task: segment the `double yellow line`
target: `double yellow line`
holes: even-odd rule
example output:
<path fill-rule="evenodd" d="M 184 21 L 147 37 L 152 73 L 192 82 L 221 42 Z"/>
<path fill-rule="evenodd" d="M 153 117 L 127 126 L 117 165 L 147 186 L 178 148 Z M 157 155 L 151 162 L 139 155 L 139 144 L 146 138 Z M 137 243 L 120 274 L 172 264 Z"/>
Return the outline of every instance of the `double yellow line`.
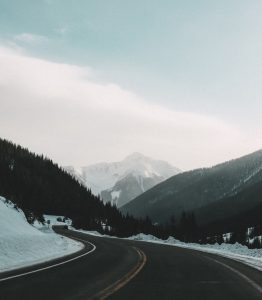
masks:
<path fill-rule="evenodd" d="M 135 277 L 142 269 L 146 263 L 147 259 L 145 253 L 141 250 L 135 247 L 132 248 L 138 253 L 139 259 L 136 265 L 126 274 L 120 279 L 95 295 L 96 296 L 91 297 L 90 300 L 103 300 L 105 299 L 123 287 Z"/>

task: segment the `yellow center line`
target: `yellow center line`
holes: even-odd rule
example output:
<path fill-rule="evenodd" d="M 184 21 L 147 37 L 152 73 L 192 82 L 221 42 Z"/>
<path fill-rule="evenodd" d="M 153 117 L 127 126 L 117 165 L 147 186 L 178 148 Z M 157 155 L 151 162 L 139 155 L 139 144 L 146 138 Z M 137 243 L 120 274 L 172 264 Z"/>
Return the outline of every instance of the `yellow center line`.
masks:
<path fill-rule="evenodd" d="M 103 300 L 105 299 L 123 287 L 135 277 L 143 268 L 146 263 L 147 259 L 145 253 L 141 250 L 135 247 L 133 247 L 138 254 L 139 258 L 139 259 L 136 265 L 126 274 L 120 279 L 103 290 L 98 293 L 94 296 L 89 299 L 93 300 Z"/>

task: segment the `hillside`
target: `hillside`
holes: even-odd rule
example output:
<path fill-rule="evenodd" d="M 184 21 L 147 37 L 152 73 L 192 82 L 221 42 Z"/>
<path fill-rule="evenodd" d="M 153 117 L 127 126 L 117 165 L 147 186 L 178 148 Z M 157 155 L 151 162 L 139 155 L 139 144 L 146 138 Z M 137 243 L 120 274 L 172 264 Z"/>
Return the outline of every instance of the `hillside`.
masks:
<path fill-rule="evenodd" d="M 91 193 L 79 180 L 74 178 L 56 164 L 41 155 L 37 155 L 22 147 L 0 138 L 0 195 L 10 200 L 25 213 L 27 220 L 31 223 L 36 219 L 43 220 L 43 215 L 61 215 L 71 219 L 74 227 L 79 228 L 96 230 L 113 235 L 126 236 L 140 232 L 153 233 L 158 230 L 153 226 L 149 220 L 136 220 L 131 217 L 125 217 L 114 207 L 109 203 L 105 204 L 96 196 Z"/>
<path fill-rule="evenodd" d="M 246 210 L 250 210 L 260 203 L 262 197 L 254 199 L 254 201 L 249 201 L 249 195 L 253 186 L 259 186 L 262 181 L 262 152 L 261 150 L 249 155 L 209 168 L 195 170 L 176 175 L 146 192 L 121 208 L 121 212 L 127 212 L 137 217 L 148 216 L 155 222 L 165 222 L 169 220 L 172 215 L 179 219 L 183 211 L 188 212 L 197 211 L 197 222 L 203 225 L 207 223 L 216 220 L 215 215 L 221 210 L 220 217 L 235 215 Z M 239 196 L 241 191 L 243 191 L 244 198 Z M 258 190 L 255 192 L 262 196 Z"/>
<path fill-rule="evenodd" d="M 261 228 L 262 224 L 262 217 L 261 219 L 262 211 L 262 181 L 260 181 L 244 188 L 238 193 L 232 196 L 226 197 L 199 209 L 194 212 L 198 221 L 199 225 L 203 225 L 204 232 L 208 233 L 223 232 L 228 232 L 255 226 L 259 225 Z"/>
<path fill-rule="evenodd" d="M 106 208 L 100 200 L 74 179 L 50 160 L 41 156 L 29 152 L 28 150 L 4 140 L 0 140 L 0 194 L 9 199 L 24 211 L 29 221 L 31 217 L 34 218 L 41 218 L 43 214 L 51 214 L 68 216 L 76 222 L 82 223 L 83 219 L 86 224 L 91 224 L 99 226 L 98 220 L 102 220 L 106 214 L 111 215 L 105 211 L 112 208 Z"/>
<path fill-rule="evenodd" d="M 84 246 L 82 244 L 70 239 L 60 236 L 43 226 L 41 227 L 41 231 L 37 229 L 28 223 L 22 211 L 14 208 L 14 204 L 0 196 L 0 241 L 1 239 L 0 248 L 0 272 L 16 268 L 49 260 L 81 250 Z"/>

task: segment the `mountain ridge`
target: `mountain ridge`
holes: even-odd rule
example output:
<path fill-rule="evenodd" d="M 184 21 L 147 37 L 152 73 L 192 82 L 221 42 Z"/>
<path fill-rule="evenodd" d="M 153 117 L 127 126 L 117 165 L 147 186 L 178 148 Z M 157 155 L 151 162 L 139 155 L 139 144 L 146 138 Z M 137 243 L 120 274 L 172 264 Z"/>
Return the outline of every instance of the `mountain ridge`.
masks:
<path fill-rule="evenodd" d="M 119 207 L 123 205 L 150 188 L 175 174 L 181 172 L 181 170 L 171 165 L 167 162 L 162 160 L 156 160 L 146 156 L 138 152 L 134 152 L 126 157 L 121 161 L 109 163 L 105 162 L 90 165 L 86 167 L 82 167 L 82 174 L 78 172 L 72 167 L 66 169 L 76 178 L 79 178 L 80 181 L 84 183 L 87 188 L 90 188 L 93 193 L 101 196 L 104 202 L 109 202 Z"/>
<path fill-rule="evenodd" d="M 170 178 L 154 187 L 120 208 L 122 212 L 131 214 L 137 217 L 148 216 L 155 222 L 167 222 L 173 214 L 178 219 L 183 211 L 188 212 L 199 210 L 203 207 L 224 198 L 236 195 L 243 189 L 256 183 L 262 181 L 262 149 L 239 158 L 228 161 L 209 168 L 198 169 L 181 173 Z M 202 223 L 204 217 L 202 215 Z"/>

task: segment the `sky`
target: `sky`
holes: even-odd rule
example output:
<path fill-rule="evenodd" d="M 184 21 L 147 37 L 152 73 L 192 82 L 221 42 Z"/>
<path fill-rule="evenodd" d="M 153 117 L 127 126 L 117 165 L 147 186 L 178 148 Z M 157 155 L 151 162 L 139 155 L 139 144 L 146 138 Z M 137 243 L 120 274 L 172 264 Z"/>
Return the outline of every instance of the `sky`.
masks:
<path fill-rule="evenodd" d="M 0 0 L 0 136 L 22 145 L 37 153 L 43 153 L 61 165 L 83 166 L 102 161 L 118 161 L 133 152 L 139 152 L 157 159 L 163 159 L 184 170 L 215 165 L 226 160 L 241 156 L 262 148 L 261 102 L 262 88 L 262 2 L 258 0 L 247 1 L 237 0 L 188 0 L 184 1 L 168 0 L 76 0 L 14 0 L 10 1 Z"/>

